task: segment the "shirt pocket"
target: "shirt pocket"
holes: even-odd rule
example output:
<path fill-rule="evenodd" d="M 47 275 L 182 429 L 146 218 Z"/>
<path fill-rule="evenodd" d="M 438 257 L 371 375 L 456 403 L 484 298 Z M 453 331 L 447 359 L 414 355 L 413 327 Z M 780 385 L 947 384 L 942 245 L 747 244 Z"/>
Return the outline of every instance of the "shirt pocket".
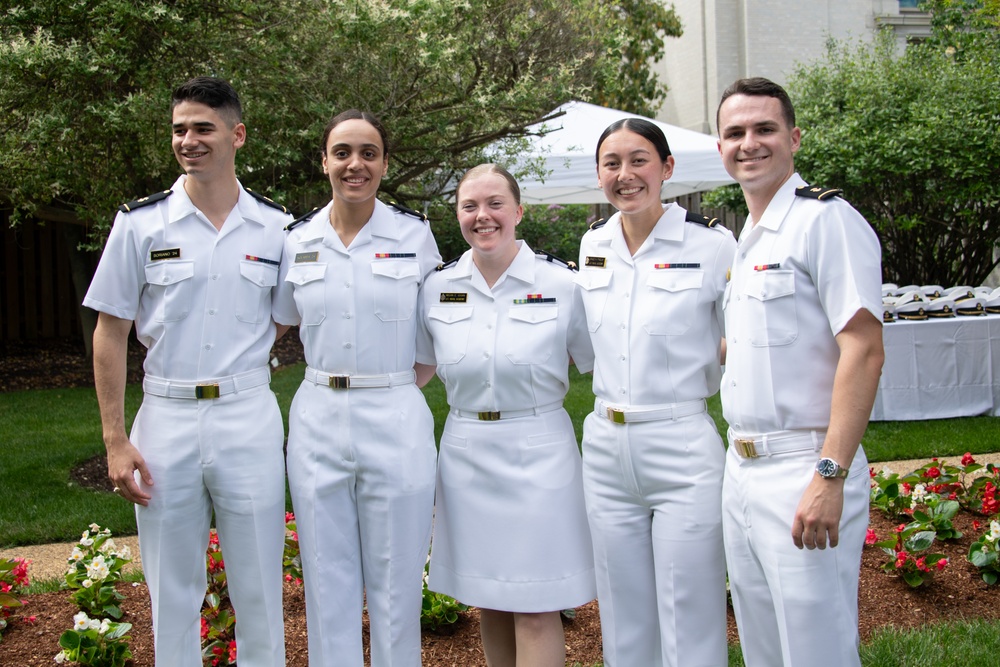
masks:
<path fill-rule="evenodd" d="M 263 262 L 248 260 L 240 260 L 240 279 L 235 300 L 235 310 L 236 318 L 242 322 L 256 324 L 262 323 L 270 314 L 270 296 L 272 288 L 277 284 L 278 272 L 278 266 Z"/>
<path fill-rule="evenodd" d="M 374 261 L 371 265 L 373 280 L 374 313 L 382 321 L 397 321 L 410 319 L 415 309 L 420 277 L 420 268 L 416 259 L 409 260 L 399 259 L 383 259 Z"/>
<path fill-rule="evenodd" d="M 310 262 L 292 265 L 286 274 L 285 281 L 293 285 L 293 296 L 300 319 L 300 325 L 307 326 L 313 326 L 321 324 L 326 318 L 326 306 L 325 275 L 327 267 L 327 263 Z"/>
<path fill-rule="evenodd" d="M 655 271 L 648 276 L 646 284 L 650 301 L 648 307 L 643 309 L 644 320 L 642 325 L 647 334 L 675 336 L 687 333 L 698 312 L 698 300 L 704 278 L 704 271 L 695 269 L 669 269 Z"/>
<path fill-rule="evenodd" d="M 145 265 L 145 276 L 154 307 L 153 318 L 158 322 L 168 322 L 181 320 L 188 316 L 192 304 L 194 285 L 194 260 L 164 260 L 151 263 Z"/>
<path fill-rule="evenodd" d="M 558 304 L 535 305 L 529 304 L 511 307 L 508 312 L 509 326 L 504 338 L 507 343 L 506 357 L 514 364 L 543 364 L 551 357 L 553 348 L 557 340 L 558 328 Z"/>
<path fill-rule="evenodd" d="M 428 320 L 428 327 L 433 341 L 436 364 L 441 365 L 454 364 L 462 360 L 466 354 L 473 316 L 473 306 L 439 306 L 430 307 L 427 314 Z"/>
<path fill-rule="evenodd" d="M 613 272 L 606 270 L 589 270 L 583 269 L 575 278 L 575 282 L 580 288 L 589 331 L 596 332 L 601 325 L 609 293 Z"/>
<path fill-rule="evenodd" d="M 751 345 L 758 347 L 786 345 L 795 341 L 797 337 L 797 313 L 795 299 L 795 280 L 793 271 L 771 269 L 766 271 L 754 272 L 746 282 L 743 289 L 743 295 L 747 300 L 747 315 L 750 325 L 748 330 Z"/>

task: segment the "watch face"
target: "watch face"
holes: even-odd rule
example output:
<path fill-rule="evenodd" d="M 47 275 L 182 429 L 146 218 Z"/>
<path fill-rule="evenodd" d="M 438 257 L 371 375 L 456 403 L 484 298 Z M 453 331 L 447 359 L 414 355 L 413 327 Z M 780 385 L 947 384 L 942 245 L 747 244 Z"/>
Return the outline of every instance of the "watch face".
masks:
<path fill-rule="evenodd" d="M 817 470 L 820 475 L 824 477 L 831 477 L 836 474 L 837 464 L 831 459 L 825 458 L 819 460 L 817 464 Z"/>

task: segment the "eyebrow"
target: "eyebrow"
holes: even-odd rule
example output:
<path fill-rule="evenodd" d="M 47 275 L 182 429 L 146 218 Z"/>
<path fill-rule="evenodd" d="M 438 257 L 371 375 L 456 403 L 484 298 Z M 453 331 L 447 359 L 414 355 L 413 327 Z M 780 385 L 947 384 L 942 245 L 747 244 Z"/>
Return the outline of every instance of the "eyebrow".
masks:
<path fill-rule="evenodd" d="M 216 127 L 215 123 L 208 121 L 197 121 L 190 124 L 192 126 L 198 128 L 204 128 L 211 129 Z M 179 129 L 187 126 L 187 123 L 173 123 L 172 126 L 175 129 Z"/>
<path fill-rule="evenodd" d="M 638 154 L 642 154 L 651 155 L 653 152 L 645 148 L 638 148 L 627 153 L 628 156 L 634 156 Z M 601 155 L 601 158 L 604 159 L 611 157 L 617 157 L 620 155 L 618 153 L 609 151 Z"/>
<path fill-rule="evenodd" d="M 777 121 L 771 120 L 762 121 L 746 124 L 735 123 L 725 126 L 722 130 L 723 133 L 736 129 L 743 129 L 749 127 L 753 128 L 774 127 L 780 127 L 780 125 Z"/>
<path fill-rule="evenodd" d="M 330 147 L 331 151 L 336 149 L 343 148 L 352 149 L 353 145 L 346 143 L 337 143 Z M 374 149 L 379 152 L 382 149 L 376 144 L 368 143 L 366 144 L 361 144 L 359 148 L 366 149 Z"/>

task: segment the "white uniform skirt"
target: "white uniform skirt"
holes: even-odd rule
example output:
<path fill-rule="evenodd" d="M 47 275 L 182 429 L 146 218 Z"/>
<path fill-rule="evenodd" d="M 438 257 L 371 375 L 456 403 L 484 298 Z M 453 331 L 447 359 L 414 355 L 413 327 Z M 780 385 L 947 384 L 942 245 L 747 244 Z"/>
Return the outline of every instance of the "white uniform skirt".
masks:
<path fill-rule="evenodd" d="M 593 556 L 582 488 L 581 459 L 572 424 L 565 410 L 561 409 L 537 415 L 500 421 L 480 421 L 450 414 L 442 436 L 438 462 L 436 507 L 429 581 L 429 588 L 470 605 L 489 609 L 528 613 L 555 611 L 585 604 L 596 597 Z"/>

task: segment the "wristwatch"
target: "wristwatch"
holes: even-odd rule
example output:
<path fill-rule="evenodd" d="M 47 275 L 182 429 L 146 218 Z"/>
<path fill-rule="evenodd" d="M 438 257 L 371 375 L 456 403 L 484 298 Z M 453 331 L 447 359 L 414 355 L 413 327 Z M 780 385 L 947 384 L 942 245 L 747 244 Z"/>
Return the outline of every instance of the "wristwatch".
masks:
<path fill-rule="evenodd" d="M 830 458 L 822 458 L 818 460 L 815 468 L 817 473 L 822 477 L 826 479 L 838 479 L 847 478 L 850 469 L 840 466 L 837 462 Z"/>

